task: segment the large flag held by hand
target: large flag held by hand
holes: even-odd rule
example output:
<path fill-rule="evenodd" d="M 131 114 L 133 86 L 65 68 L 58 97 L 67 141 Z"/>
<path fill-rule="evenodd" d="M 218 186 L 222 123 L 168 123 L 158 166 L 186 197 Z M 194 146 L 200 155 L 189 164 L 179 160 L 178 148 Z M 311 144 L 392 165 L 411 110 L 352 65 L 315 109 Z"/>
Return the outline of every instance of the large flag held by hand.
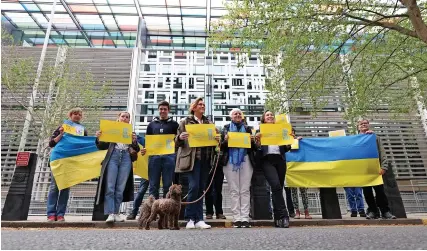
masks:
<path fill-rule="evenodd" d="M 298 150 L 292 151 L 286 153 L 287 166 L 286 183 L 287 187 L 310 187 L 314 188 L 337 187 L 356 187 L 373 186 L 383 184 L 382 176 L 379 174 L 380 168 L 376 137 L 374 134 L 363 134 L 343 137 L 321 138 L 309 138 L 300 140 Z"/>
<path fill-rule="evenodd" d="M 98 150 L 95 143 L 95 137 L 85 136 L 76 136 L 66 133 L 53 149 L 50 156 L 50 164 L 52 172 L 58 187 L 61 190 L 100 176 L 101 167 L 101 163 L 104 159 L 106 155 L 107 150 Z"/>

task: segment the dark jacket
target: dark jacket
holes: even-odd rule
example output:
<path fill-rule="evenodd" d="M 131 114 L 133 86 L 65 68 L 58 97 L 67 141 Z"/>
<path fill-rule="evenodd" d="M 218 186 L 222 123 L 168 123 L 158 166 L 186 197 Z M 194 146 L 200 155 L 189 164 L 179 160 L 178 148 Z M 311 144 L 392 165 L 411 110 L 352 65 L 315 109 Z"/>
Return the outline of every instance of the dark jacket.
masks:
<path fill-rule="evenodd" d="M 105 158 L 101 164 L 102 164 L 101 172 L 100 177 L 98 182 L 97 191 L 96 206 L 104 202 L 105 194 L 105 186 L 107 174 L 108 169 L 107 168 L 108 163 L 111 157 L 113 151 L 116 145 L 116 143 L 103 142 L 96 139 L 96 145 L 99 150 L 108 150 Z M 133 168 L 131 168 L 124 192 L 123 193 L 123 202 L 134 201 L 134 189 Z M 139 152 L 141 147 L 134 141 L 130 146 L 137 152 Z"/>
<path fill-rule="evenodd" d="M 56 146 L 57 142 L 54 141 L 54 140 L 60 133 L 59 129 L 63 126 L 62 125 L 60 126 L 55 130 L 50 138 L 49 144 L 49 148 L 50 147 L 52 148 Z M 87 130 L 85 128 L 84 132 L 84 136 L 87 136 L 88 134 Z"/>
<path fill-rule="evenodd" d="M 226 124 L 228 125 L 225 125 L 221 133 L 221 158 L 220 163 L 222 166 L 226 166 L 229 160 L 229 153 L 228 142 L 229 141 L 225 140 L 225 137 L 228 133 L 230 128 L 230 124 Z M 251 163 L 252 167 L 254 167 L 256 163 L 255 158 L 255 154 L 257 150 L 257 147 L 254 140 L 251 140 L 251 148 L 247 149 L 247 153 Z M 247 133 L 252 134 L 252 129 L 251 127 L 246 125 L 241 125 L 244 126 Z"/>
<path fill-rule="evenodd" d="M 388 168 L 390 164 L 386 157 L 385 151 L 383 145 L 382 147 L 381 139 L 376 134 L 376 139 L 379 156 L 379 160 L 381 169 L 388 170 Z"/>
<path fill-rule="evenodd" d="M 186 132 L 185 126 L 188 124 L 199 124 L 196 120 L 193 115 L 181 120 L 175 139 L 175 144 L 178 149 L 176 159 L 176 165 L 175 172 L 178 173 L 188 172 L 192 171 L 196 158 L 200 158 L 210 162 L 210 157 L 211 159 L 213 153 L 214 147 L 203 147 L 191 148 L 189 145 L 188 140 L 180 140 L 179 136 L 182 132 Z M 212 124 L 212 122 L 205 116 L 202 117 L 203 124 Z"/>
<path fill-rule="evenodd" d="M 146 134 L 147 135 L 169 134 L 173 134 L 176 135 L 178 130 L 179 124 L 171 118 L 171 117 L 166 120 L 162 120 L 158 117 L 155 117 L 149 124 L 147 127 Z"/>

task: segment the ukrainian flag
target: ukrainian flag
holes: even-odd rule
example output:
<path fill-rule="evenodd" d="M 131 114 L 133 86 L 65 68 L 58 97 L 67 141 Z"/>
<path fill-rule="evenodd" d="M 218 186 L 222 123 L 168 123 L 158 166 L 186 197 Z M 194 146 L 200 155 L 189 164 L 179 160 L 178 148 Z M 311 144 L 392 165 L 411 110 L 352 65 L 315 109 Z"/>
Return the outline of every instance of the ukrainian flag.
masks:
<path fill-rule="evenodd" d="M 76 136 L 66 133 L 65 133 L 62 138 L 53 149 L 50 156 L 50 163 L 51 169 L 58 187 L 61 190 L 100 176 L 101 167 L 101 163 L 104 159 L 106 155 L 107 150 L 98 150 L 95 143 L 95 137 L 85 136 Z"/>
<path fill-rule="evenodd" d="M 309 138 L 300 140 L 298 150 L 292 150 L 286 153 L 287 167 L 286 182 L 286 186 L 291 187 L 311 187 L 315 188 L 336 187 L 356 187 L 373 186 L 383 184 L 382 176 L 379 173 L 380 169 L 379 156 L 375 134 L 361 134 L 352 136 L 325 138 Z"/>

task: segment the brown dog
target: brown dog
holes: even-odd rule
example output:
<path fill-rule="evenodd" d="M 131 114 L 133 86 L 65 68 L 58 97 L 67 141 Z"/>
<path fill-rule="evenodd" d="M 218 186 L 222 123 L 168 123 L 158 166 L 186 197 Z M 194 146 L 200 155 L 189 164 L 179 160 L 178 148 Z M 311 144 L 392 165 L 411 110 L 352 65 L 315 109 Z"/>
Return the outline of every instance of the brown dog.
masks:
<path fill-rule="evenodd" d="M 144 202 L 141 206 L 140 209 L 140 216 L 138 220 L 138 225 L 141 230 L 151 214 L 151 208 L 155 200 L 155 198 L 154 197 L 150 195 Z"/>
<path fill-rule="evenodd" d="M 167 220 L 169 223 L 169 230 L 179 230 L 178 220 L 181 207 L 181 199 L 182 189 L 181 185 L 174 184 L 169 188 L 169 192 L 170 198 L 161 199 L 154 201 L 154 202 L 151 208 L 151 214 L 149 218 L 145 224 L 145 229 L 150 230 L 150 223 L 155 220 L 156 216 L 159 215 L 158 225 L 158 229 L 162 229 L 167 226 Z"/>

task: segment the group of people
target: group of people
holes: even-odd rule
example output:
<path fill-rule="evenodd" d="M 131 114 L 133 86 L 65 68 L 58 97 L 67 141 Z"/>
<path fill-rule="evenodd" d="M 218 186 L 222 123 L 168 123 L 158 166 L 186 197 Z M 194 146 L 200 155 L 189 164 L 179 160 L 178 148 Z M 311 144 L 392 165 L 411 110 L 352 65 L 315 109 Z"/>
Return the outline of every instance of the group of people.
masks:
<path fill-rule="evenodd" d="M 273 217 L 275 226 L 279 228 L 289 228 L 289 217 L 300 218 L 298 188 L 285 188 L 286 162 L 286 152 L 292 149 L 290 145 L 276 146 L 272 145 L 266 146 L 261 145 L 262 135 L 260 131 L 253 132 L 251 127 L 246 124 L 242 111 L 236 108 L 230 111 L 230 121 L 215 138 L 218 142 L 218 147 L 190 147 L 186 125 L 203 124 L 213 124 L 205 114 L 205 104 L 202 98 L 198 98 L 190 104 L 189 115 L 178 123 L 169 117 L 170 105 L 166 100 L 158 104 L 159 116 L 150 121 L 145 135 L 175 134 L 175 154 L 149 156 L 148 180 L 142 178 L 134 203 L 132 211 L 126 219 L 135 219 L 147 188 L 154 199 L 159 199 L 160 178 L 162 179 L 163 191 L 167 191 L 174 181 L 177 182 L 176 176 L 184 177 L 188 182 L 188 190 L 187 201 L 199 201 L 185 206 L 186 229 L 208 229 L 212 227 L 203 220 L 203 199 L 197 200 L 205 195 L 206 211 L 206 219 L 213 219 L 215 205 L 216 219 L 225 219 L 222 209 L 222 190 L 224 175 L 228 183 L 234 228 L 250 228 L 250 187 L 254 168 L 259 168 L 263 170 L 271 195 Z M 134 195 L 132 163 L 137 157 L 137 152 L 146 155 L 145 138 L 133 133 L 132 144 L 111 143 L 99 141 L 102 131 L 96 131 L 96 144 L 99 150 L 108 150 L 103 162 L 97 190 L 96 205 L 103 204 L 107 222 L 120 222 L 125 220 L 119 213 L 121 203 L 133 200 Z M 347 197 L 352 209 L 352 216 L 357 213 L 370 219 L 379 217 L 379 211 L 385 219 L 395 218 L 390 212 L 383 185 L 371 187 L 364 187 L 363 191 L 368 207 L 367 215 L 365 215 L 361 188 L 346 188 Z M 70 189 L 59 190 L 52 175 L 47 204 L 48 221 L 63 221 Z M 251 148 L 228 147 L 229 132 L 249 133 L 251 137 Z M 309 220 L 307 188 L 299 188 L 302 199 L 305 218 Z M 60 126 L 54 131 L 49 144 L 53 148 L 60 140 L 65 131 Z M 384 174 L 388 166 L 381 144 L 377 141 L 381 168 L 380 174 Z M 79 107 L 69 111 L 69 119 L 73 122 L 79 124 L 83 114 Z M 261 123 L 275 123 L 275 113 L 267 110 L 262 114 Z M 359 133 L 371 133 L 368 120 L 363 120 L 358 123 Z M 130 116 L 129 112 L 120 112 L 117 120 L 129 124 Z M 207 185 L 213 178 L 213 183 L 209 190 L 205 192 Z M 295 136 L 294 129 L 292 134 L 298 141 L 303 138 Z M 374 198 L 372 189 L 376 190 L 376 198 Z M 284 188 L 286 193 L 286 203 L 283 194 Z M 217 166 L 215 175 L 211 170 Z"/>

